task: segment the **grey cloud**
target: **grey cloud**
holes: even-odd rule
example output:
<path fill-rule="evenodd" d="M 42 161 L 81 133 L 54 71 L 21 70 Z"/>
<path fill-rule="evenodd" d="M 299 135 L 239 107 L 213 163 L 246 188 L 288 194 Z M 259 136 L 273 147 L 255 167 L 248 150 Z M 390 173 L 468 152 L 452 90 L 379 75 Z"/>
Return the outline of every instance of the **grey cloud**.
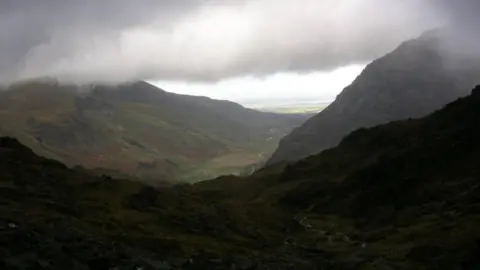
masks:
<path fill-rule="evenodd" d="M 109 37 L 114 39 L 123 29 L 140 25 L 149 24 L 155 15 L 166 20 L 180 13 L 195 7 L 200 2 L 196 0 L 181 0 L 177 1 L 167 0 L 143 0 L 139 1 L 119 0 L 84 0 L 80 1 L 74 0 L 44 0 L 40 1 L 34 0 L 1 0 L 0 7 L 0 79 L 6 81 L 24 77 L 30 63 L 32 55 L 37 51 L 44 55 L 35 57 L 44 59 L 40 66 L 48 67 L 50 63 L 76 54 L 80 48 L 79 43 L 92 41 L 90 39 L 101 36 L 103 38 Z"/>
<path fill-rule="evenodd" d="M 303 72 L 332 69 L 339 66 L 368 61 L 387 52 L 404 40 L 417 35 L 429 28 L 442 24 L 446 18 L 470 25 L 475 24 L 465 18 L 475 17 L 476 0 L 453 1 L 441 0 L 402 0 L 217 0 L 82 0 L 1 0 L 0 7 L 0 82 L 9 82 L 22 79 L 49 76 L 73 82 L 89 82 L 93 81 L 112 82 L 140 79 L 215 81 L 229 77 L 250 75 L 259 76 L 284 71 Z"/>
<path fill-rule="evenodd" d="M 444 16 L 448 19 L 449 25 L 444 30 L 444 38 L 443 47 L 448 53 L 459 56 L 463 56 L 459 58 L 467 59 L 475 61 L 480 60 L 480 31 L 477 30 L 480 25 L 480 1 L 476 0 L 461 0 L 457 1 L 443 0 L 438 0 L 437 6 Z"/>

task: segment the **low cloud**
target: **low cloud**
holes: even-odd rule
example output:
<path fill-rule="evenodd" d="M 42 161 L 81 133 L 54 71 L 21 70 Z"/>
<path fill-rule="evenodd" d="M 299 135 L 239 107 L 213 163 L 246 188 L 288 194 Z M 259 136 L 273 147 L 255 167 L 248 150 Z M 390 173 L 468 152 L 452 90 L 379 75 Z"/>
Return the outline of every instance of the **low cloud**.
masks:
<path fill-rule="evenodd" d="M 282 72 L 295 72 L 328 71 L 342 66 L 369 61 L 391 50 L 402 41 L 416 36 L 427 29 L 445 24 L 449 20 L 466 17 L 475 3 L 451 4 L 463 1 L 373 0 L 230 0 L 226 1 L 202 0 L 136 0 L 86 0 L 82 1 L 70 0 L 5 0 L 0 3 L 0 82 L 6 83 L 24 79 L 43 77 L 55 77 L 67 82 L 118 82 L 141 79 L 209 82 L 242 76 L 264 76 Z"/>

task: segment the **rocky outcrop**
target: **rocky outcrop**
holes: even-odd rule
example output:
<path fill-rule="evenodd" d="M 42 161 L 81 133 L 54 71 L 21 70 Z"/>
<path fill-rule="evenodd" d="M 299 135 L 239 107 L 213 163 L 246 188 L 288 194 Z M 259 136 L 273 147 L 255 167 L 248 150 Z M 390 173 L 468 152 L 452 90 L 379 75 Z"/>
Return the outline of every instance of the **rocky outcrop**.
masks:
<path fill-rule="evenodd" d="M 471 76 L 480 72 L 480 61 L 474 61 L 470 58 L 467 66 L 462 59 L 458 59 L 443 50 L 444 33 L 439 30 L 426 33 L 419 38 L 405 42 L 392 52 L 372 62 L 365 69 L 352 84 L 344 89 L 330 106 L 309 120 L 282 139 L 277 149 L 267 163 L 269 165 L 283 161 L 294 161 L 336 146 L 346 135 L 355 130 L 364 127 L 369 127 L 397 120 L 422 117 L 436 110 L 460 97 L 467 95 L 474 85 L 480 82 L 478 75 Z"/>
<path fill-rule="evenodd" d="M 477 87 L 471 95 L 449 104 L 443 109 L 422 119 L 401 121 L 355 131 L 346 137 L 337 147 L 290 165 L 265 168 L 247 177 L 226 176 L 222 178 L 195 184 L 163 188 L 148 187 L 140 183 L 92 176 L 83 170 L 73 170 L 55 161 L 39 157 L 14 139 L 6 138 L 0 140 L 0 268 L 17 270 L 48 269 L 127 269 L 237 269 L 249 270 L 272 269 L 433 269 L 475 269 L 479 264 L 478 255 L 480 234 L 478 214 L 480 210 L 480 172 L 478 165 L 480 154 L 480 101 Z"/>

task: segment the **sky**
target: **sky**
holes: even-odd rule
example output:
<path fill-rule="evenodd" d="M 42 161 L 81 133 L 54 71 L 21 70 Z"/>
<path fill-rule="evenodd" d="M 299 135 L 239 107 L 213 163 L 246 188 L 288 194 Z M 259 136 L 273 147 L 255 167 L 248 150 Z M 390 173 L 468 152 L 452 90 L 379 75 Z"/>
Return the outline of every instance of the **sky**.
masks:
<path fill-rule="evenodd" d="M 476 29 L 480 1 L 476 0 L 223 0 L 41 0 L 1 0 L 0 8 L 0 83 L 6 84 L 27 79 L 50 77 L 69 83 L 119 83 L 136 80 L 148 80 L 170 91 L 241 100 L 276 97 L 317 99 L 330 98 L 351 82 L 365 64 L 392 50 L 403 41 L 414 37 L 426 30 L 460 20 Z"/>
<path fill-rule="evenodd" d="M 215 83 L 187 82 L 165 81 L 155 81 L 150 82 L 162 89 L 181 94 L 196 95 L 206 95 L 214 99 L 229 100 L 236 102 L 249 107 L 259 107 L 298 106 L 329 103 L 333 101 L 338 93 L 351 83 L 361 72 L 366 65 L 361 64 L 357 64 L 337 68 L 331 71 L 321 72 L 299 73 L 278 73 L 264 77 L 257 77 L 251 76 L 222 80 Z"/>

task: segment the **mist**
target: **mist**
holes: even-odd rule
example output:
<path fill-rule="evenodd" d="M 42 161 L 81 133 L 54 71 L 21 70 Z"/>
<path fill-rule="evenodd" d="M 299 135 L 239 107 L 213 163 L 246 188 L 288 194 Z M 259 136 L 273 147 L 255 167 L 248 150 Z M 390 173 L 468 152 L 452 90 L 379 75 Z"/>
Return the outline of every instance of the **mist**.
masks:
<path fill-rule="evenodd" d="M 426 1 L 408 0 L 404 1 L 366 0 L 299 0 L 163 1 L 68 1 L 9 1 L 0 2 L 0 82 L 5 83 L 41 77 L 53 77 L 68 83 L 87 83 L 96 82 L 113 83 L 136 80 L 155 80 L 209 83 L 246 76 L 262 77 L 285 72 L 301 74 L 317 71 L 329 71 L 345 66 L 368 62 L 390 51 L 403 41 L 420 35 L 423 31 L 448 24 L 461 18 L 462 23 L 474 26 L 471 9 L 476 3 L 455 4 L 462 1 Z M 465 30 L 464 37 L 471 32 Z"/>

